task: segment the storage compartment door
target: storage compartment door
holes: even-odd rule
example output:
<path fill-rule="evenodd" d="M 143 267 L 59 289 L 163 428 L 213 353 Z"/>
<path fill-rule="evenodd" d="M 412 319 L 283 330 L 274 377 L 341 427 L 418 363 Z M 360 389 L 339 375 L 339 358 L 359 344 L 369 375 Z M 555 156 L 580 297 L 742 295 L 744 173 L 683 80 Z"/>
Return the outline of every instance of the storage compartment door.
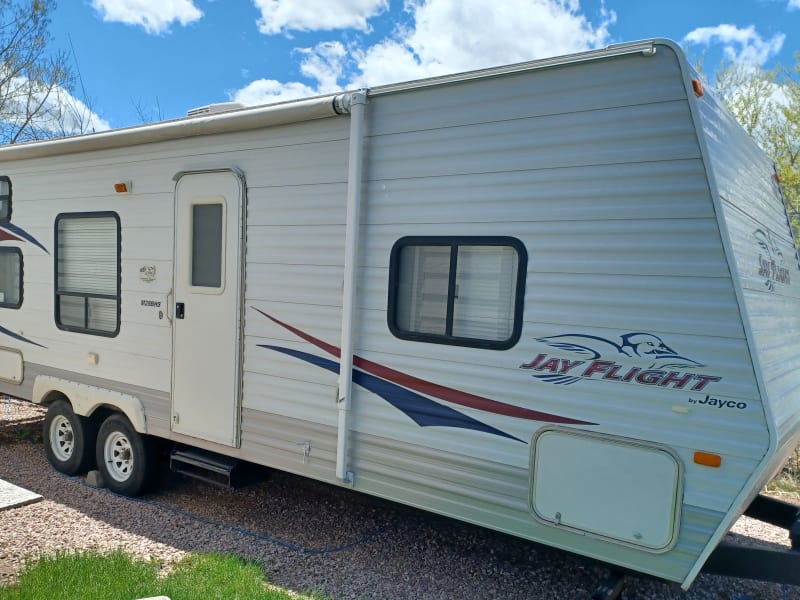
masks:
<path fill-rule="evenodd" d="M 628 439 L 570 430 L 545 430 L 536 436 L 532 445 L 532 467 L 531 506 L 537 517 L 551 525 L 569 528 L 657 552 L 669 549 L 675 541 L 679 524 L 682 493 L 682 468 L 677 457 L 664 448 Z"/>
<path fill-rule="evenodd" d="M 23 360 L 22 353 L 17 350 L 4 348 L 0 348 L 0 380 L 16 384 L 21 384 L 23 377 Z"/>

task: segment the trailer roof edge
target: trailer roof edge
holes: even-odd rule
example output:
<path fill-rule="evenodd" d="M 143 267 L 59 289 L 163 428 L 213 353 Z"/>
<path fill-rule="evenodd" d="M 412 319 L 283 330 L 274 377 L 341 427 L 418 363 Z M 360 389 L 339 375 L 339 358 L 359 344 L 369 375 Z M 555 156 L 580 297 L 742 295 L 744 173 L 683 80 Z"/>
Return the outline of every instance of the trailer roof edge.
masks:
<path fill-rule="evenodd" d="M 675 48 L 674 42 L 666 39 L 651 39 L 633 42 L 611 45 L 605 48 L 511 64 L 464 72 L 374 87 L 369 89 L 369 96 L 375 96 L 412 90 L 420 88 L 485 78 L 491 78 L 513 73 L 555 67 L 601 59 L 633 54 L 641 54 L 647 56 L 655 54 L 657 45 L 665 45 Z"/>
<path fill-rule="evenodd" d="M 76 136 L 0 146 L 0 161 L 10 161 L 117 148 L 199 136 L 242 131 L 348 114 L 350 92 L 251 107 L 203 116 L 188 117 Z M 605 48 L 507 65 L 380 86 L 367 90 L 369 96 L 378 96 L 428 87 L 471 80 L 496 77 L 513 73 L 553 67 L 632 54 L 654 55 L 657 45 L 666 45 L 676 49 L 675 43 L 665 39 L 652 39 L 609 46 Z"/>
<path fill-rule="evenodd" d="M 234 132 L 336 116 L 347 113 L 348 102 L 340 95 L 324 96 L 263 106 L 245 108 L 206 116 L 188 117 L 71 137 L 63 137 L 47 140 L 0 146 L 0 161 L 10 161 L 116 148 L 205 135 Z"/>

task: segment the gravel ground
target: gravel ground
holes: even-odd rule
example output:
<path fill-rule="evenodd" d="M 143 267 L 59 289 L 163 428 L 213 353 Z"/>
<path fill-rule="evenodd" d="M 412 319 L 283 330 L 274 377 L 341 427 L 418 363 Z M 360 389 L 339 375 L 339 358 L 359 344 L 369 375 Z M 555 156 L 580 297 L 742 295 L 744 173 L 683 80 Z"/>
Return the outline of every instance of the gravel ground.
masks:
<path fill-rule="evenodd" d="M 349 491 L 276 471 L 265 482 L 235 491 L 219 489 L 181 477 L 170 477 L 157 491 L 138 502 L 87 486 L 82 479 L 61 476 L 47 464 L 38 436 L 43 414 L 29 403 L 1 401 L 0 406 L 0 478 L 43 495 L 43 502 L 0 512 L 0 586 L 13 581 L 26 558 L 56 551 L 87 549 L 105 551 L 120 547 L 138 556 L 160 561 L 167 567 L 190 551 L 234 552 L 262 563 L 272 583 L 299 592 L 315 590 L 335 599 L 469 598 L 522 599 L 588 598 L 609 571 L 602 565 L 570 554 Z M 624 599 L 800 600 L 800 587 L 775 585 L 702 574 L 688 593 L 676 586 L 635 576 L 627 577 Z M 785 531 L 742 517 L 730 537 L 751 542 L 789 546 Z M 324 550 L 305 553 L 302 549 Z"/>

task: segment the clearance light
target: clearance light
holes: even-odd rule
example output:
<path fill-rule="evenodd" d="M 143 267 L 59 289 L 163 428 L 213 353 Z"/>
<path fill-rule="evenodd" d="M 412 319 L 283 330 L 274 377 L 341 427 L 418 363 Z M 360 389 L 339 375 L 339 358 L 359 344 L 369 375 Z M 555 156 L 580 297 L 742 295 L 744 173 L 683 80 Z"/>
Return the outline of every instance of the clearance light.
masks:
<path fill-rule="evenodd" d="M 123 194 L 127 194 L 131 193 L 132 189 L 132 182 L 118 182 L 114 184 L 114 189 L 116 193 Z"/>
<path fill-rule="evenodd" d="M 774 178 L 776 182 L 776 183 L 780 185 L 781 181 L 781 178 L 779 173 L 775 171 Z"/>
<path fill-rule="evenodd" d="M 716 454 L 700 451 L 696 451 L 694 454 L 694 462 L 700 465 L 717 468 L 721 466 L 722 461 L 722 457 Z"/>
<path fill-rule="evenodd" d="M 692 82 L 692 87 L 696 96 L 698 97 L 702 97 L 704 95 L 703 86 L 701 81 L 697 79 L 693 79 Z"/>

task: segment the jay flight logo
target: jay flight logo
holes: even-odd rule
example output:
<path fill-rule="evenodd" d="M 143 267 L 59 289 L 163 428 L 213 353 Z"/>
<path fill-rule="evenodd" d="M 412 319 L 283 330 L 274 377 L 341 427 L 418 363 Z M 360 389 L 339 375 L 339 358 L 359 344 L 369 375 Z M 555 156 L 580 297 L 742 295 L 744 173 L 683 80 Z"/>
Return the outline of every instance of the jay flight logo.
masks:
<path fill-rule="evenodd" d="M 695 370 L 706 366 L 676 352 L 657 335 L 643 332 L 631 332 L 620 335 L 618 340 L 583 334 L 568 334 L 538 338 L 536 340 L 572 356 L 554 356 L 547 353 L 541 353 L 528 363 L 522 364 L 519 368 L 531 371 L 534 378 L 557 385 L 569 385 L 585 380 L 602 380 L 696 391 L 702 391 L 708 384 L 720 381 L 722 377 L 695 373 L 685 369 Z"/>
<path fill-rule="evenodd" d="M 767 232 L 761 229 L 757 229 L 753 233 L 760 250 L 759 259 L 759 276 L 764 277 L 764 285 L 770 291 L 774 291 L 775 283 L 787 284 L 791 284 L 789 269 L 784 266 L 784 256 L 778 245 L 772 236 Z"/>

